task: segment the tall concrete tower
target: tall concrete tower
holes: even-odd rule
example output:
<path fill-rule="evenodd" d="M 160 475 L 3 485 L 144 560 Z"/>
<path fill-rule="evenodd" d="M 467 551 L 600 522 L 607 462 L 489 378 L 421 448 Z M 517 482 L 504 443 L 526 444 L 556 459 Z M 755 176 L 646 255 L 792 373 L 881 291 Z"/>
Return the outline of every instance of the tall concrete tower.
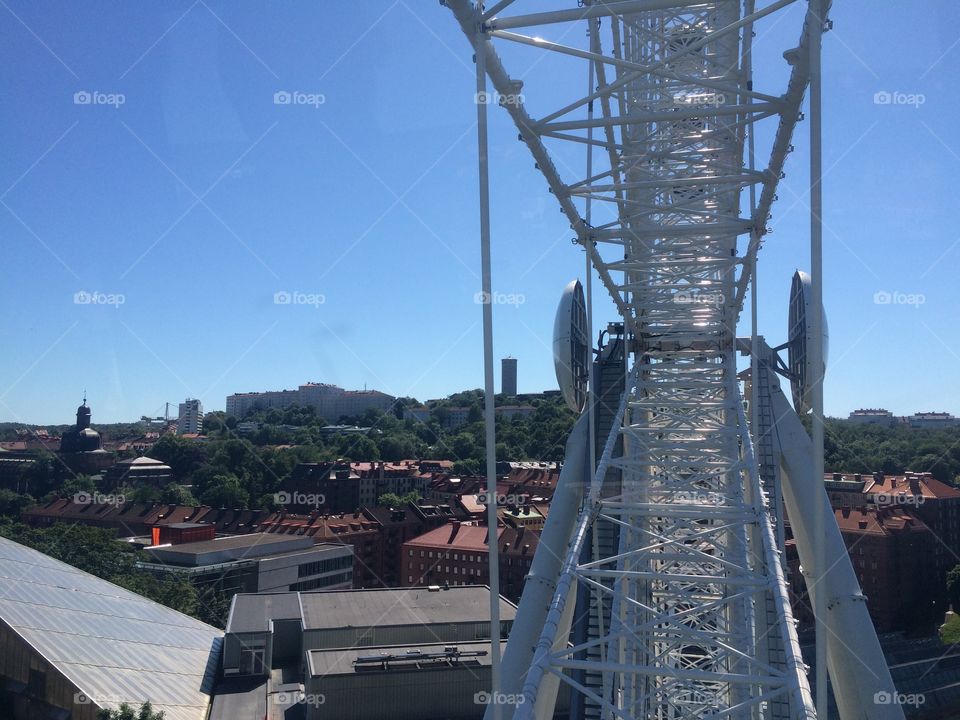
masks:
<path fill-rule="evenodd" d="M 508 396 L 516 396 L 517 392 L 517 359 L 510 357 L 501 359 L 501 393 Z"/>
<path fill-rule="evenodd" d="M 202 432 L 203 410 L 200 400 L 187 398 L 184 402 L 179 404 L 178 423 L 177 434 L 194 433 L 198 433 Z"/>

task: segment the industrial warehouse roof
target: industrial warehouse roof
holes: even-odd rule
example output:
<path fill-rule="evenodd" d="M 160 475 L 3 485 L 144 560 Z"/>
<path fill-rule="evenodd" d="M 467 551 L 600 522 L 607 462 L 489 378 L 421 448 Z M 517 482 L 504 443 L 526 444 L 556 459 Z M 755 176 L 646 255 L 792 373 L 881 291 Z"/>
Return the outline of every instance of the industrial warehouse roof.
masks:
<path fill-rule="evenodd" d="M 490 589 L 485 586 L 453 586 L 448 589 L 432 590 L 425 587 L 411 588 L 246 594 L 237 594 L 234 598 L 227 629 L 227 633 L 267 632 L 271 620 L 301 619 L 304 630 L 333 629 L 346 627 L 395 626 L 446 623 L 489 622 Z M 501 597 L 500 614 L 502 621 L 513 621 L 517 607 Z"/>
<path fill-rule="evenodd" d="M 201 720 L 205 717 L 219 653 L 222 631 L 10 540 L 0 537 L 0 619 L 98 706 L 115 709 L 123 702 L 138 706 L 148 698 L 157 710 L 165 712 L 165 720 Z"/>

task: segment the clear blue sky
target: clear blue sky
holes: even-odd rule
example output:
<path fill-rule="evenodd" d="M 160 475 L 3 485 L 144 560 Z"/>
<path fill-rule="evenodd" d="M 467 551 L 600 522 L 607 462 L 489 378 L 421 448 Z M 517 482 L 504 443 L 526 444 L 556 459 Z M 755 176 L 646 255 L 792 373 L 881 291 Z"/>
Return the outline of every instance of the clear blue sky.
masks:
<path fill-rule="evenodd" d="M 482 385 L 477 218 L 475 130 L 470 48 L 448 11 L 435 2 L 279 3 L 229 2 L 75 3 L 8 1 L 0 9 L 3 162 L 0 166 L 1 307 L 0 421 L 69 422 L 85 388 L 97 423 L 135 419 L 191 395 L 218 410 L 231 392 L 286 388 L 312 380 L 427 399 Z M 960 5 L 945 0 L 902 3 L 835 3 L 835 29 L 825 36 L 826 300 L 832 339 L 825 408 L 836 416 L 862 406 L 883 406 L 899 414 L 936 409 L 960 413 L 957 287 L 960 235 L 949 218 L 960 176 L 960 145 L 955 132 L 960 103 L 954 71 L 960 61 Z M 494 108 L 492 131 L 494 288 L 504 294 L 523 294 L 523 305 L 495 305 L 496 355 L 518 357 L 521 392 L 555 387 L 550 346 L 554 308 L 564 283 L 583 274 L 583 256 L 505 113 Z M 808 123 L 801 124 L 761 263 L 761 330 L 774 344 L 784 340 L 787 293 L 792 270 L 809 266 L 805 199 Z M 528 79 L 524 91 L 532 110 L 550 105 L 564 67 L 511 51 L 511 73 Z M 784 70 L 781 54 L 800 33 L 795 12 L 758 39 L 758 81 Z M 923 293 L 923 306 L 875 304 L 876 292 Z M 922 106 L 874 104 L 878 91 L 923 94 Z M 323 103 L 275 105 L 275 92 L 323 95 Z M 314 296 L 324 304 L 275 304 L 278 291 Z M 596 320 L 612 320 L 612 308 L 598 291 Z M 120 294 L 123 305 L 74 302 L 76 292 L 107 302 Z M 74 102 L 75 92 L 95 93 L 90 104 Z"/>

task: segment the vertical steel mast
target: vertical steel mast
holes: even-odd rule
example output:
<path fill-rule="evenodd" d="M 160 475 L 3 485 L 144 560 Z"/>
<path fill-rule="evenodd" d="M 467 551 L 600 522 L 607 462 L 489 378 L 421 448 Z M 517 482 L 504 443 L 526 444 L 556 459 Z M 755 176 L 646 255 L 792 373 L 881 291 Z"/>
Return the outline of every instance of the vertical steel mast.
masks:
<path fill-rule="evenodd" d="M 754 88 L 743 42 L 758 21 L 783 10 L 798 0 L 637 0 L 565 2 L 566 10 L 504 16 L 523 0 L 502 0 L 486 10 L 466 0 L 444 0 L 483 59 L 490 80 L 622 316 L 631 341 L 632 369 L 620 425 L 613 431 L 567 545 L 552 549 L 564 557 L 538 642 L 521 674 L 504 659 L 503 691 L 524 694 L 514 717 L 551 717 L 559 680 L 585 699 L 583 715 L 606 718 L 814 718 L 767 501 L 762 490 L 736 372 L 736 325 L 809 77 L 810 33 L 821 33 L 823 23 L 807 11 L 798 47 L 783 54 L 790 66 L 787 91 L 761 92 Z M 597 88 L 533 119 L 526 107 L 538 93 L 507 74 L 493 42 L 519 44 L 593 64 Z M 585 641 L 568 642 L 576 586 L 588 586 L 605 618 Z M 569 177 L 569 164 L 552 160 L 572 143 L 596 146 L 605 160 L 586 177 Z M 771 119 L 769 158 L 766 168 L 744 167 L 744 145 L 756 123 Z M 571 23 L 589 27 L 589 48 L 563 44 Z M 596 528 L 607 525 L 619 543 L 583 550 Z M 620 467 L 623 487 L 614 494 L 602 490 L 606 466 Z M 586 197 L 593 201 L 593 225 L 583 219 L 580 209 Z M 624 455 L 610 456 L 618 433 L 624 434 Z M 555 40 L 517 32 L 539 26 Z M 741 198 L 753 186 L 755 205 Z"/>

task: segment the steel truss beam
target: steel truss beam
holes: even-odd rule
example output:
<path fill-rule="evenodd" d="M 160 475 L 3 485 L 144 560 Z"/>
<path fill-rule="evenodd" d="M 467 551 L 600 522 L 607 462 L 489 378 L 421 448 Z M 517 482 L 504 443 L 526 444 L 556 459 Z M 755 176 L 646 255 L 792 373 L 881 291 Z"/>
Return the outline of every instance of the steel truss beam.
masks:
<path fill-rule="evenodd" d="M 522 4 L 501 2 L 489 14 L 465 0 L 445 0 L 484 62 L 488 76 L 621 314 L 633 341 L 634 361 L 622 425 L 609 437 L 598 467 L 619 466 L 623 490 L 605 494 L 599 468 L 568 546 L 555 592 L 514 717 L 551 717 L 557 677 L 583 695 L 596 717 L 671 720 L 706 718 L 814 718 L 766 498 L 761 487 L 736 374 L 735 328 L 753 259 L 763 234 L 806 85 L 806 40 L 788 54 L 793 66 L 786 93 L 758 92 L 752 85 L 742 39 L 759 20 L 782 10 L 797 0 L 773 0 L 760 6 L 738 0 L 584 0 L 583 7 L 506 18 L 494 14 Z M 530 47 L 582 61 L 596 72 L 597 89 L 535 119 L 527 112 L 524 87 L 506 73 L 493 41 Z M 572 143 L 604 148 L 608 166 L 585 177 L 562 178 L 550 149 Z M 597 598 L 598 628 L 584 643 L 568 644 L 576 584 L 588 586 Z M 770 117 L 779 122 L 767 167 L 759 172 L 743 167 L 745 137 Z M 588 50 L 513 32 L 537 24 L 556 29 L 572 22 L 588 26 Z M 605 201 L 609 216 L 594 228 L 581 217 L 578 204 L 586 197 Z M 617 545 L 583 559 L 594 532 L 610 529 Z M 741 207 L 741 189 L 760 185 L 757 207 Z M 610 457 L 617 433 L 624 434 L 624 456 Z M 745 257 L 737 255 L 739 235 L 749 236 Z M 609 32 L 609 51 L 601 41 L 599 17 Z M 822 30 L 807 19 L 803 32 Z M 602 677 L 602 685 L 574 678 Z M 586 112 L 597 102 L 600 115 Z"/>

